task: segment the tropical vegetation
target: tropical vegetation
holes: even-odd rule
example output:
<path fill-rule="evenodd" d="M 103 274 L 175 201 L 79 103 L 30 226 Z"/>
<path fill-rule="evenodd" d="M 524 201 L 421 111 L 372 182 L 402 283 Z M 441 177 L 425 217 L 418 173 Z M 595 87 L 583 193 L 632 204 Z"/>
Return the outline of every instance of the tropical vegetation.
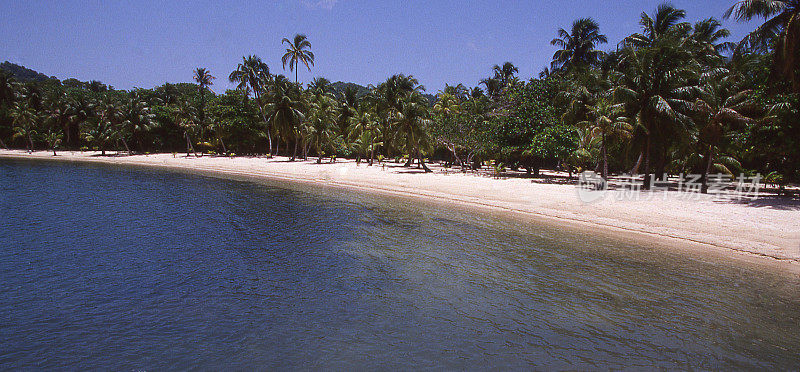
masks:
<path fill-rule="evenodd" d="M 73 79 L 60 81 L 6 62 L 0 71 L 0 146 L 39 150 L 95 150 L 107 155 L 185 151 L 188 156 L 216 155 L 287 156 L 293 160 L 313 158 L 318 162 L 346 157 L 371 165 L 380 160 L 391 161 L 428 172 L 431 160 L 469 172 L 490 165 L 497 170 L 521 171 L 535 178 L 543 168 L 574 172 L 593 169 L 605 178 L 622 173 L 643 174 L 646 183 L 676 173 L 702 173 L 705 186 L 710 172 L 733 175 L 762 173 L 783 182 L 800 182 L 800 2 L 796 0 L 745 0 L 734 2 L 723 16 L 745 21 L 762 18 L 763 22 L 742 40 L 733 40 L 717 18 L 709 17 L 693 24 L 686 21 L 686 12 L 667 3 L 640 15 L 640 31 L 606 47 L 609 41 L 597 21 L 586 17 L 554 32 L 552 64 L 536 78 L 521 80 L 518 66 L 508 61 L 487 69 L 487 77 L 471 86 L 459 83 L 446 86 L 432 97 L 413 75 L 397 74 L 368 87 L 316 78 L 306 84 L 299 82 L 301 65 L 310 72 L 316 61 L 308 38 L 301 34 L 283 40 L 282 68 L 294 74 L 294 80 L 273 72 L 257 55 L 244 56 L 228 78 L 237 88 L 218 95 L 210 90 L 215 77 L 202 66 L 194 71 L 194 83 L 165 84 L 151 89 L 118 90 L 97 81 L 84 82 Z"/>

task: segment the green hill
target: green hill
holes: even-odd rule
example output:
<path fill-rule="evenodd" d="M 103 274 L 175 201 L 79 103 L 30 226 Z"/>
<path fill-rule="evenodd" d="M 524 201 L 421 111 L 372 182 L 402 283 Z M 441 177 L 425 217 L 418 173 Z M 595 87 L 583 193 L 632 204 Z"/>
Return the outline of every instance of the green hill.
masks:
<path fill-rule="evenodd" d="M 11 74 L 16 79 L 23 82 L 30 81 L 38 81 L 40 82 L 50 80 L 59 80 L 55 77 L 48 77 L 48 76 L 38 72 L 16 64 L 6 61 L 0 64 L 0 69 L 1 69 Z"/>

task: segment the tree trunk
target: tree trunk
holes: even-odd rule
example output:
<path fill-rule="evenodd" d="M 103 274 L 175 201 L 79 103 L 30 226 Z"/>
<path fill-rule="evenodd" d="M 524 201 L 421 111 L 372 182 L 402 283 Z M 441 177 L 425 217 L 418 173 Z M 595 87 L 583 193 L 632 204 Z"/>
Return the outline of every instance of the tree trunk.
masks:
<path fill-rule="evenodd" d="M 29 153 L 32 153 L 34 149 L 34 146 L 31 135 L 29 134 L 28 134 L 29 148 Z"/>
<path fill-rule="evenodd" d="M 602 175 L 601 175 L 603 179 L 608 180 L 608 161 L 606 143 L 606 136 L 604 132 L 602 135 L 602 142 L 601 146 L 602 156 L 603 157 L 602 162 L 603 162 Z"/>
<path fill-rule="evenodd" d="M 295 139 L 294 142 L 294 148 L 293 153 L 291 159 L 291 161 L 294 161 L 296 158 L 298 143 L 297 139 Z M 287 145 L 288 147 L 288 144 Z"/>
<path fill-rule="evenodd" d="M 465 165 L 461 158 L 458 155 L 456 146 L 452 144 L 451 144 L 447 146 L 450 151 L 451 151 L 462 170 L 463 172 L 465 169 Z"/>
<path fill-rule="evenodd" d="M 714 150 L 714 146 L 709 146 L 707 153 L 707 164 L 705 168 L 704 172 L 701 178 L 701 193 L 706 194 L 708 193 L 708 176 L 710 172 L 711 168 L 713 164 Z"/>
<path fill-rule="evenodd" d="M 127 151 L 129 156 L 133 154 L 132 153 L 125 139 L 123 138 L 121 138 L 122 141 Z"/>
<path fill-rule="evenodd" d="M 419 163 L 422 167 L 425 173 L 428 173 L 433 171 L 429 169 L 423 160 L 422 157 L 421 153 L 418 148 L 416 148 L 416 152 L 418 161 Z"/>
<path fill-rule="evenodd" d="M 647 134 L 645 143 L 644 156 L 644 180 L 642 190 L 650 190 L 650 171 L 649 167 L 650 159 L 650 134 Z"/>
<path fill-rule="evenodd" d="M 643 158 L 644 154 L 643 152 L 640 152 L 640 154 L 638 157 L 636 162 L 633 167 L 629 172 L 631 175 L 638 174 Z"/>
<path fill-rule="evenodd" d="M 2 139 L 0 139 L 0 147 L 1 145 L 4 149 L 8 149 L 8 148 L 4 142 L 3 143 Z"/>
<path fill-rule="evenodd" d="M 219 137 L 220 142 L 223 148 L 223 152 L 227 155 L 228 153 L 228 151 L 224 142 L 222 138 L 223 137 Z"/>
<path fill-rule="evenodd" d="M 197 157 L 197 153 L 193 146 L 193 145 L 188 134 L 188 132 L 185 132 L 185 136 L 187 141 L 187 157 L 190 156 L 190 149 L 193 154 L 194 152 L 195 157 Z"/>
<path fill-rule="evenodd" d="M 268 155 L 272 156 L 272 146 L 271 127 L 270 123 L 267 119 L 266 115 L 262 106 L 261 105 L 259 97 L 260 97 L 258 90 L 254 89 L 255 102 L 264 121 L 266 125 L 266 132 L 268 140 Z M 278 144 L 276 142 L 276 155 L 278 151 L 277 146 Z"/>
<path fill-rule="evenodd" d="M 368 165 L 371 166 L 373 165 L 374 153 L 374 148 L 375 138 L 373 137 L 371 137 L 370 149 L 370 153 L 369 158 Z"/>

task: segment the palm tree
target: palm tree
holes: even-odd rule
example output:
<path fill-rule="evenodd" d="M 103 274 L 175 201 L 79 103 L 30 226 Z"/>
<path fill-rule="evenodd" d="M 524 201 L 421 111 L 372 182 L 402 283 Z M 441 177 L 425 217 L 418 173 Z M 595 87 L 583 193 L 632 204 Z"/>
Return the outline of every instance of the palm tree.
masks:
<path fill-rule="evenodd" d="M 268 140 L 268 154 L 272 156 L 272 150 L 273 146 L 270 123 L 264 108 L 264 102 L 261 102 L 261 96 L 264 92 L 264 86 L 271 81 L 268 65 L 257 56 L 251 55 L 247 57 L 243 57 L 243 61 L 237 67 L 229 76 L 229 82 L 238 83 L 237 89 L 247 92 L 252 91 L 259 111 L 266 126 L 265 132 Z"/>
<path fill-rule="evenodd" d="M 649 190 L 651 153 L 654 137 L 664 154 L 670 140 L 681 137 L 675 131 L 687 131 L 693 121 L 685 114 L 690 111 L 691 104 L 681 94 L 689 88 L 701 67 L 693 50 L 687 46 L 687 42 L 691 25 L 679 22 L 685 15 L 685 11 L 675 8 L 668 4 L 662 4 L 657 9 L 654 18 L 642 12 L 640 24 L 644 32 L 628 36 L 623 42 L 624 48 L 615 54 L 618 61 L 614 94 L 615 99 L 623 104 L 627 117 L 634 119 L 644 139 L 640 158 L 644 166 L 644 188 Z"/>
<path fill-rule="evenodd" d="M 377 140 L 380 135 L 380 129 L 378 121 L 372 113 L 367 110 L 359 110 L 356 114 L 349 119 L 349 128 L 350 126 L 349 140 L 362 151 L 357 151 L 357 162 L 360 162 L 361 156 L 363 151 L 363 155 L 368 156 L 368 165 L 372 165 L 374 160 L 375 150 L 376 146 L 382 146 L 383 143 Z"/>
<path fill-rule="evenodd" d="M 11 112 L 10 112 L 13 119 L 14 128 L 14 138 L 23 138 L 27 140 L 28 149 L 31 154 L 34 149 L 33 137 L 37 134 L 36 128 L 38 121 L 38 114 L 24 101 L 20 101 L 13 106 Z"/>
<path fill-rule="evenodd" d="M 331 82 L 327 79 L 323 77 L 317 77 L 312 80 L 312 82 L 308 84 L 308 89 L 314 91 L 318 91 L 324 93 L 330 93 L 333 89 Z"/>
<path fill-rule="evenodd" d="M 114 140 L 116 133 L 113 126 L 108 123 L 110 122 L 103 120 L 99 120 L 93 125 L 92 125 L 84 132 L 83 137 L 85 141 L 92 143 L 100 149 L 102 157 L 106 155 L 106 147 L 108 143 Z"/>
<path fill-rule="evenodd" d="M 642 156 L 645 180 L 644 188 L 648 189 L 650 185 L 650 164 L 653 139 L 662 140 L 658 144 L 665 149 L 667 140 L 675 137 L 674 132 L 688 129 L 692 125 L 691 120 L 685 113 L 690 110 L 691 103 L 682 98 L 682 94 L 691 85 L 691 78 L 695 77 L 698 69 L 692 57 L 691 52 L 677 45 L 667 43 L 666 45 L 638 50 L 627 48 L 623 50 L 619 68 L 621 72 L 617 77 L 614 98 L 625 106 L 626 116 L 635 119 L 636 126 L 642 130 L 643 141 Z"/>
<path fill-rule="evenodd" d="M 46 119 L 53 127 L 61 129 L 66 136 L 67 140 L 66 143 L 71 143 L 70 131 L 71 117 L 71 109 L 70 102 L 67 97 L 66 93 L 57 90 L 45 100 L 46 109 L 44 114 Z"/>
<path fill-rule="evenodd" d="M 710 53 L 716 54 L 720 54 L 724 52 L 734 50 L 735 44 L 731 42 L 723 42 L 722 40 L 730 36 L 730 31 L 726 29 L 722 28 L 722 24 L 716 19 L 712 17 L 695 23 L 691 38 L 695 41 L 708 48 Z"/>
<path fill-rule="evenodd" d="M 289 82 L 281 75 L 273 79 L 273 86 L 270 92 L 269 102 L 266 106 L 266 110 L 268 114 L 268 123 L 277 129 L 282 130 L 288 147 L 288 141 L 294 138 L 294 151 L 291 160 L 295 160 L 297 153 L 297 146 L 300 139 L 299 127 L 305 118 L 303 112 L 304 106 L 301 95 L 296 85 Z"/>
<path fill-rule="evenodd" d="M 744 48 L 749 48 L 759 51 L 765 51 L 771 48 L 774 52 L 773 71 L 774 78 L 782 78 L 792 83 L 792 91 L 800 94 L 800 0 L 740 0 L 723 15 L 726 19 L 733 15 L 739 21 L 749 21 L 757 17 L 765 18 L 765 22 L 741 41 L 740 46 Z"/>
<path fill-rule="evenodd" d="M 137 144 L 141 152 L 145 152 L 142 136 L 152 128 L 154 124 L 154 117 L 146 103 L 138 93 L 131 93 L 129 98 L 124 104 L 122 108 L 123 121 L 120 124 L 122 135 L 123 142 L 127 135 Z M 130 148 L 127 149 L 130 155 Z"/>
<path fill-rule="evenodd" d="M 657 7 L 653 17 L 643 12 L 641 15 L 640 24 L 644 32 L 634 34 L 628 37 L 623 40 L 623 45 L 630 46 L 637 48 L 652 46 L 660 39 L 665 37 L 669 34 L 674 35 L 686 36 L 691 28 L 690 24 L 684 22 L 680 22 L 686 15 L 685 11 L 674 7 L 668 3 L 663 3 Z"/>
<path fill-rule="evenodd" d="M 428 114 L 428 108 L 425 102 L 426 98 L 419 93 L 415 92 L 401 100 L 398 108 L 392 112 L 391 118 L 391 122 L 396 131 L 395 134 L 400 143 L 405 138 L 405 150 L 408 154 L 408 160 L 404 166 L 410 166 L 416 156 L 419 165 L 423 168 L 426 173 L 431 171 L 426 165 L 422 157 L 421 147 L 427 145 L 428 135 L 427 127 L 429 123 Z"/>
<path fill-rule="evenodd" d="M 595 103 L 589 110 L 590 121 L 585 121 L 578 123 L 588 128 L 593 136 L 600 139 L 600 145 L 602 168 L 601 176 L 607 180 L 608 176 L 608 140 L 611 138 L 629 138 L 633 132 L 633 127 L 623 115 L 623 107 L 620 105 L 615 105 L 608 99 L 602 98 Z"/>
<path fill-rule="evenodd" d="M 337 114 L 336 100 L 329 94 L 320 89 L 313 91 L 310 101 L 308 124 L 310 129 L 308 139 L 309 143 L 313 144 L 318 157 L 317 163 L 321 163 L 324 152 L 322 148 L 327 145 L 330 145 L 337 136 L 337 128 L 335 121 Z"/>
<path fill-rule="evenodd" d="M 56 150 L 61 142 L 63 135 L 57 132 L 52 130 L 48 130 L 48 131 L 43 137 L 44 141 L 49 145 L 53 152 L 53 156 L 57 156 Z"/>
<path fill-rule="evenodd" d="M 192 142 L 191 136 L 198 132 L 199 122 L 198 116 L 192 107 L 186 102 L 179 100 L 176 107 L 175 114 L 175 121 L 179 127 L 183 129 L 187 148 L 187 157 L 190 157 L 190 150 L 197 157 L 197 153 Z"/>
<path fill-rule="evenodd" d="M 496 79 L 500 80 L 503 87 L 507 86 L 511 80 L 514 75 L 519 72 L 518 68 L 510 62 L 504 62 L 502 66 L 496 65 L 493 66 L 493 71 Z"/>
<path fill-rule="evenodd" d="M 311 69 L 311 66 L 314 66 L 314 53 L 307 49 L 311 49 L 311 44 L 307 39 L 306 35 L 302 34 L 296 34 L 292 41 L 286 38 L 282 39 L 282 43 L 288 44 L 286 51 L 282 58 L 282 64 L 285 71 L 287 63 L 289 64 L 290 71 L 294 71 L 296 76 L 295 83 L 298 84 L 298 68 L 300 63 L 304 64 L 310 73 Z"/>
<path fill-rule="evenodd" d="M 717 69 L 702 75 L 700 85 L 697 90 L 697 99 L 695 103 L 695 108 L 697 112 L 697 120 L 700 125 L 699 142 L 706 152 L 705 156 L 706 164 L 703 171 L 701 192 L 707 193 L 708 187 L 707 183 L 708 175 L 714 163 L 717 150 L 726 133 L 731 127 L 748 123 L 751 119 L 739 112 L 748 108 L 747 100 L 750 90 L 741 90 L 736 79 L 727 69 Z"/>
<path fill-rule="evenodd" d="M 359 105 L 360 101 L 356 89 L 349 86 L 345 88 L 345 89 L 341 97 L 340 96 L 339 112 L 337 120 L 339 127 L 340 133 L 344 134 L 348 132 L 350 120 L 356 114 L 359 109 Z"/>
<path fill-rule="evenodd" d="M 99 102 L 97 110 L 99 115 L 97 131 L 94 133 L 93 138 L 95 142 L 100 144 L 104 156 L 105 152 L 105 145 L 107 140 L 121 140 L 130 155 L 130 150 L 124 135 L 125 134 L 120 125 L 124 119 L 120 104 L 110 96 L 106 95 L 103 100 Z"/>
<path fill-rule="evenodd" d="M 607 37 L 599 32 L 599 26 L 597 22 L 590 18 L 584 18 L 574 21 L 570 33 L 562 28 L 558 30 L 559 37 L 552 40 L 551 45 L 562 48 L 555 52 L 551 65 L 552 71 L 592 66 L 598 65 L 603 56 L 603 52 L 595 50 L 597 45 L 607 43 Z M 546 76 L 552 72 L 547 71 Z"/>
<path fill-rule="evenodd" d="M 214 76 L 212 76 L 208 70 L 204 68 L 197 68 L 194 72 L 194 79 L 199 85 L 200 98 L 200 102 L 199 115 L 200 125 L 203 126 L 205 122 L 205 92 L 207 87 L 213 85 Z"/>

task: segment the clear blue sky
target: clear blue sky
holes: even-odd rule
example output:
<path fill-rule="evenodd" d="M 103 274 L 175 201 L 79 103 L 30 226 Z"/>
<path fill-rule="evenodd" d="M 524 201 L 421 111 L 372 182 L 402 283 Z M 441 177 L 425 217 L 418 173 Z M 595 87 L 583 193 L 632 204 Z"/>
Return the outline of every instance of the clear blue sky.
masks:
<path fill-rule="evenodd" d="M 430 1 L 312 0 L 238 1 L 68 1 L 0 0 L 0 61 L 7 60 L 62 79 L 99 80 L 118 88 L 151 87 L 168 82 L 190 82 L 194 67 L 207 67 L 217 79 L 213 88 L 218 93 L 232 87 L 226 78 L 245 54 L 255 54 L 262 57 L 273 73 L 284 73 L 279 60 L 284 50 L 280 40 L 298 33 L 307 33 L 317 59 L 312 73 L 301 69 L 300 80 L 307 83 L 313 76 L 323 76 L 333 81 L 350 81 L 365 85 L 379 82 L 395 73 L 414 74 L 433 94 L 447 83 L 462 82 L 471 87 L 490 74 L 491 65 L 512 61 L 525 79 L 536 76 L 549 62 L 555 49 L 549 43 L 559 27 L 568 29 L 574 19 L 585 17 L 594 17 L 609 38 L 608 50 L 623 37 L 639 30 L 638 22 L 641 11 L 652 13 L 661 0 L 643 0 Z M 675 0 L 672 4 L 687 10 L 687 17 L 691 22 L 713 16 L 719 18 L 734 0 Z M 753 24 L 740 24 L 729 20 L 723 22 L 737 40 L 754 28 Z"/>

